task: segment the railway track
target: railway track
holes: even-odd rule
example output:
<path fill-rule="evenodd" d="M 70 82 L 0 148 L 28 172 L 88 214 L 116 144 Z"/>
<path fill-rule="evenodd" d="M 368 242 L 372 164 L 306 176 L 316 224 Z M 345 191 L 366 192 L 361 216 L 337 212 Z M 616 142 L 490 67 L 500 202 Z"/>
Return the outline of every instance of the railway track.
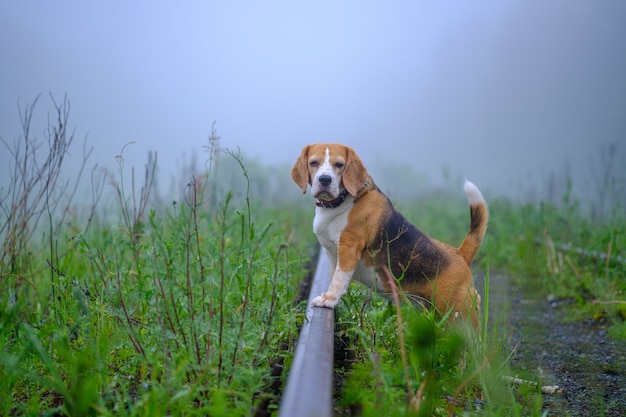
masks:
<path fill-rule="evenodd" d="M 326 308 L 310 307 L 312 298 L 322 293 L 328 288 L 330 280 L 329 269 L 329 261 L 324 250 L 321 250 L 312 283 L 307 304 L 306 319 L 301 329 L 288 378 L 279 409 L 279 417 L 330 417 L 333 413 L 333 385 L 334 333 L 334 310 Z"/>

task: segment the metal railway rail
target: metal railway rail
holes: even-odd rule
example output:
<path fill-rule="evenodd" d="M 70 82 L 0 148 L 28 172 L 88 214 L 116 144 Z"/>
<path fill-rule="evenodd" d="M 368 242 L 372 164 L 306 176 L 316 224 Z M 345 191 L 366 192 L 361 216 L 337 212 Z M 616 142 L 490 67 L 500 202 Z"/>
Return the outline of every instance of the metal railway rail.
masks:
<path fill-rule="evenodd" d="M 331 417 L 333 412 L 333 398 L 332 394 L 333 386 L 334 310 L 326 308 L 314 307 L 310 305 L 312 298 L 328 290 L 330 279 L 329 261 L 324 250 L 321 249 L 307 304 L 306 319 L 301 329 L 291 367 L 279 409 L 279 417 Z"/>
<path fill-rule="evenodd" d="M 588 250 L 583 248 L 573 246 L 569 244 L 560 244 L 552 242 L 549 245 L 559 252 L 574 253 L 584 257 L 598 259 L 604 262 L 611 261 L 622 264 L 626 265 L 626 257 L 619 255 L 615 255 L 611 256 L 606 253 L 592 250 Z M 535 238 L 535 242 L 538 246 L 542 246 L 546 245 L 542 238 Z"/>

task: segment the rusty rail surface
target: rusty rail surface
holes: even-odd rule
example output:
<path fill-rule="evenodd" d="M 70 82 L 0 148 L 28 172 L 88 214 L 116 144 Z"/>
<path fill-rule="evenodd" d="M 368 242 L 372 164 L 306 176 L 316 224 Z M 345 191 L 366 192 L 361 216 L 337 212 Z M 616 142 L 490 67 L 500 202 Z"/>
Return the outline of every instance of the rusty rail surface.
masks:
<path fill-rule="evenodd" d="M 279 409 L 279 417 L 330 417 L 333 413 L 332 393 L 333 387 L 334 310 L 330 309 L 310 306 L 312 298 L 326 291 L 330 281 L 330 265 L 325 250 L 321 249 L 309 296 L 305 322 L 302 326 L 288 378 Z"/>

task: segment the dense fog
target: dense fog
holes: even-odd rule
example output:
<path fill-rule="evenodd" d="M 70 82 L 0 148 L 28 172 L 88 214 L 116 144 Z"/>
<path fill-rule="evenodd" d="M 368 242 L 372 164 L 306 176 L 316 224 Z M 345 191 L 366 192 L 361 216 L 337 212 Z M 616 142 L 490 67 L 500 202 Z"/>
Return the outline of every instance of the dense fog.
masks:
<path fill-rule="evenodd" d="M 81 158 L 84 138 L 95 149 L 90 161 L 115 172 L 117 155 L 124 149 L 125 164 L 142 168 L 151 149 L 158 153 L 162 184 L 177 176 L 194 157 L 201 167 L 206 156 L 204 148 L 214 122 L 223 148 L 239 149 L 248 161 L 286 167 L 275 172 L 288 178 L 288 169 L 304 144 L 319 141 L 343 142 L 356 148 L 374 175 L 397 194 L 414 182 L 400 188 L 394 178 L 420 177 L 428 184 L 461 186 L 460 179 L 467 177 L 489 192 L 511 195 L 550 193 L 550 187 L 562 187 L 571 176 L 577 195 L 593 199 L 605 176 L 626 178 L 626 3 L 621 0 L 579 1 L 507 1 L 491 2 L 238 2 L 174 3 L 132 2 L 4 2 L 0 7 L 1 93 L 0 98 L 0 136 L 9 147 L 21 139 L 20 113 L 41 94 L 29 133 L 46 143 L 46 126 L 55 109 L 50 94 L 59 103 L 66 94 L 71 106 L 70 124 L 76 128 L 74 150 L 67 160 L 77 166 Z M 6 167 L 11 155 L 2 144 L 2 167 Z"/>

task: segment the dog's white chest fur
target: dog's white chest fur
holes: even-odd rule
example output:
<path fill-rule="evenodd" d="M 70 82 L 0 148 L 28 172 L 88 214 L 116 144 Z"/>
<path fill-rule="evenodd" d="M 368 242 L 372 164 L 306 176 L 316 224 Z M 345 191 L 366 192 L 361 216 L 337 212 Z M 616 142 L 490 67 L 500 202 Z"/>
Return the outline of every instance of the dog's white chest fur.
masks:
<path fill-rule="evenodd" d="M 337 249 L 341 233 L 345 228 L 348 223 L 348 215 L 353 204 L 353 198 L 349 197 L 343 204 L 336 208 L 330 209 L 317 207 L 313 223 L 314 232 L 322 245 L 330 251 L 334 252 L 335 260 L 337 256 Z"/>

